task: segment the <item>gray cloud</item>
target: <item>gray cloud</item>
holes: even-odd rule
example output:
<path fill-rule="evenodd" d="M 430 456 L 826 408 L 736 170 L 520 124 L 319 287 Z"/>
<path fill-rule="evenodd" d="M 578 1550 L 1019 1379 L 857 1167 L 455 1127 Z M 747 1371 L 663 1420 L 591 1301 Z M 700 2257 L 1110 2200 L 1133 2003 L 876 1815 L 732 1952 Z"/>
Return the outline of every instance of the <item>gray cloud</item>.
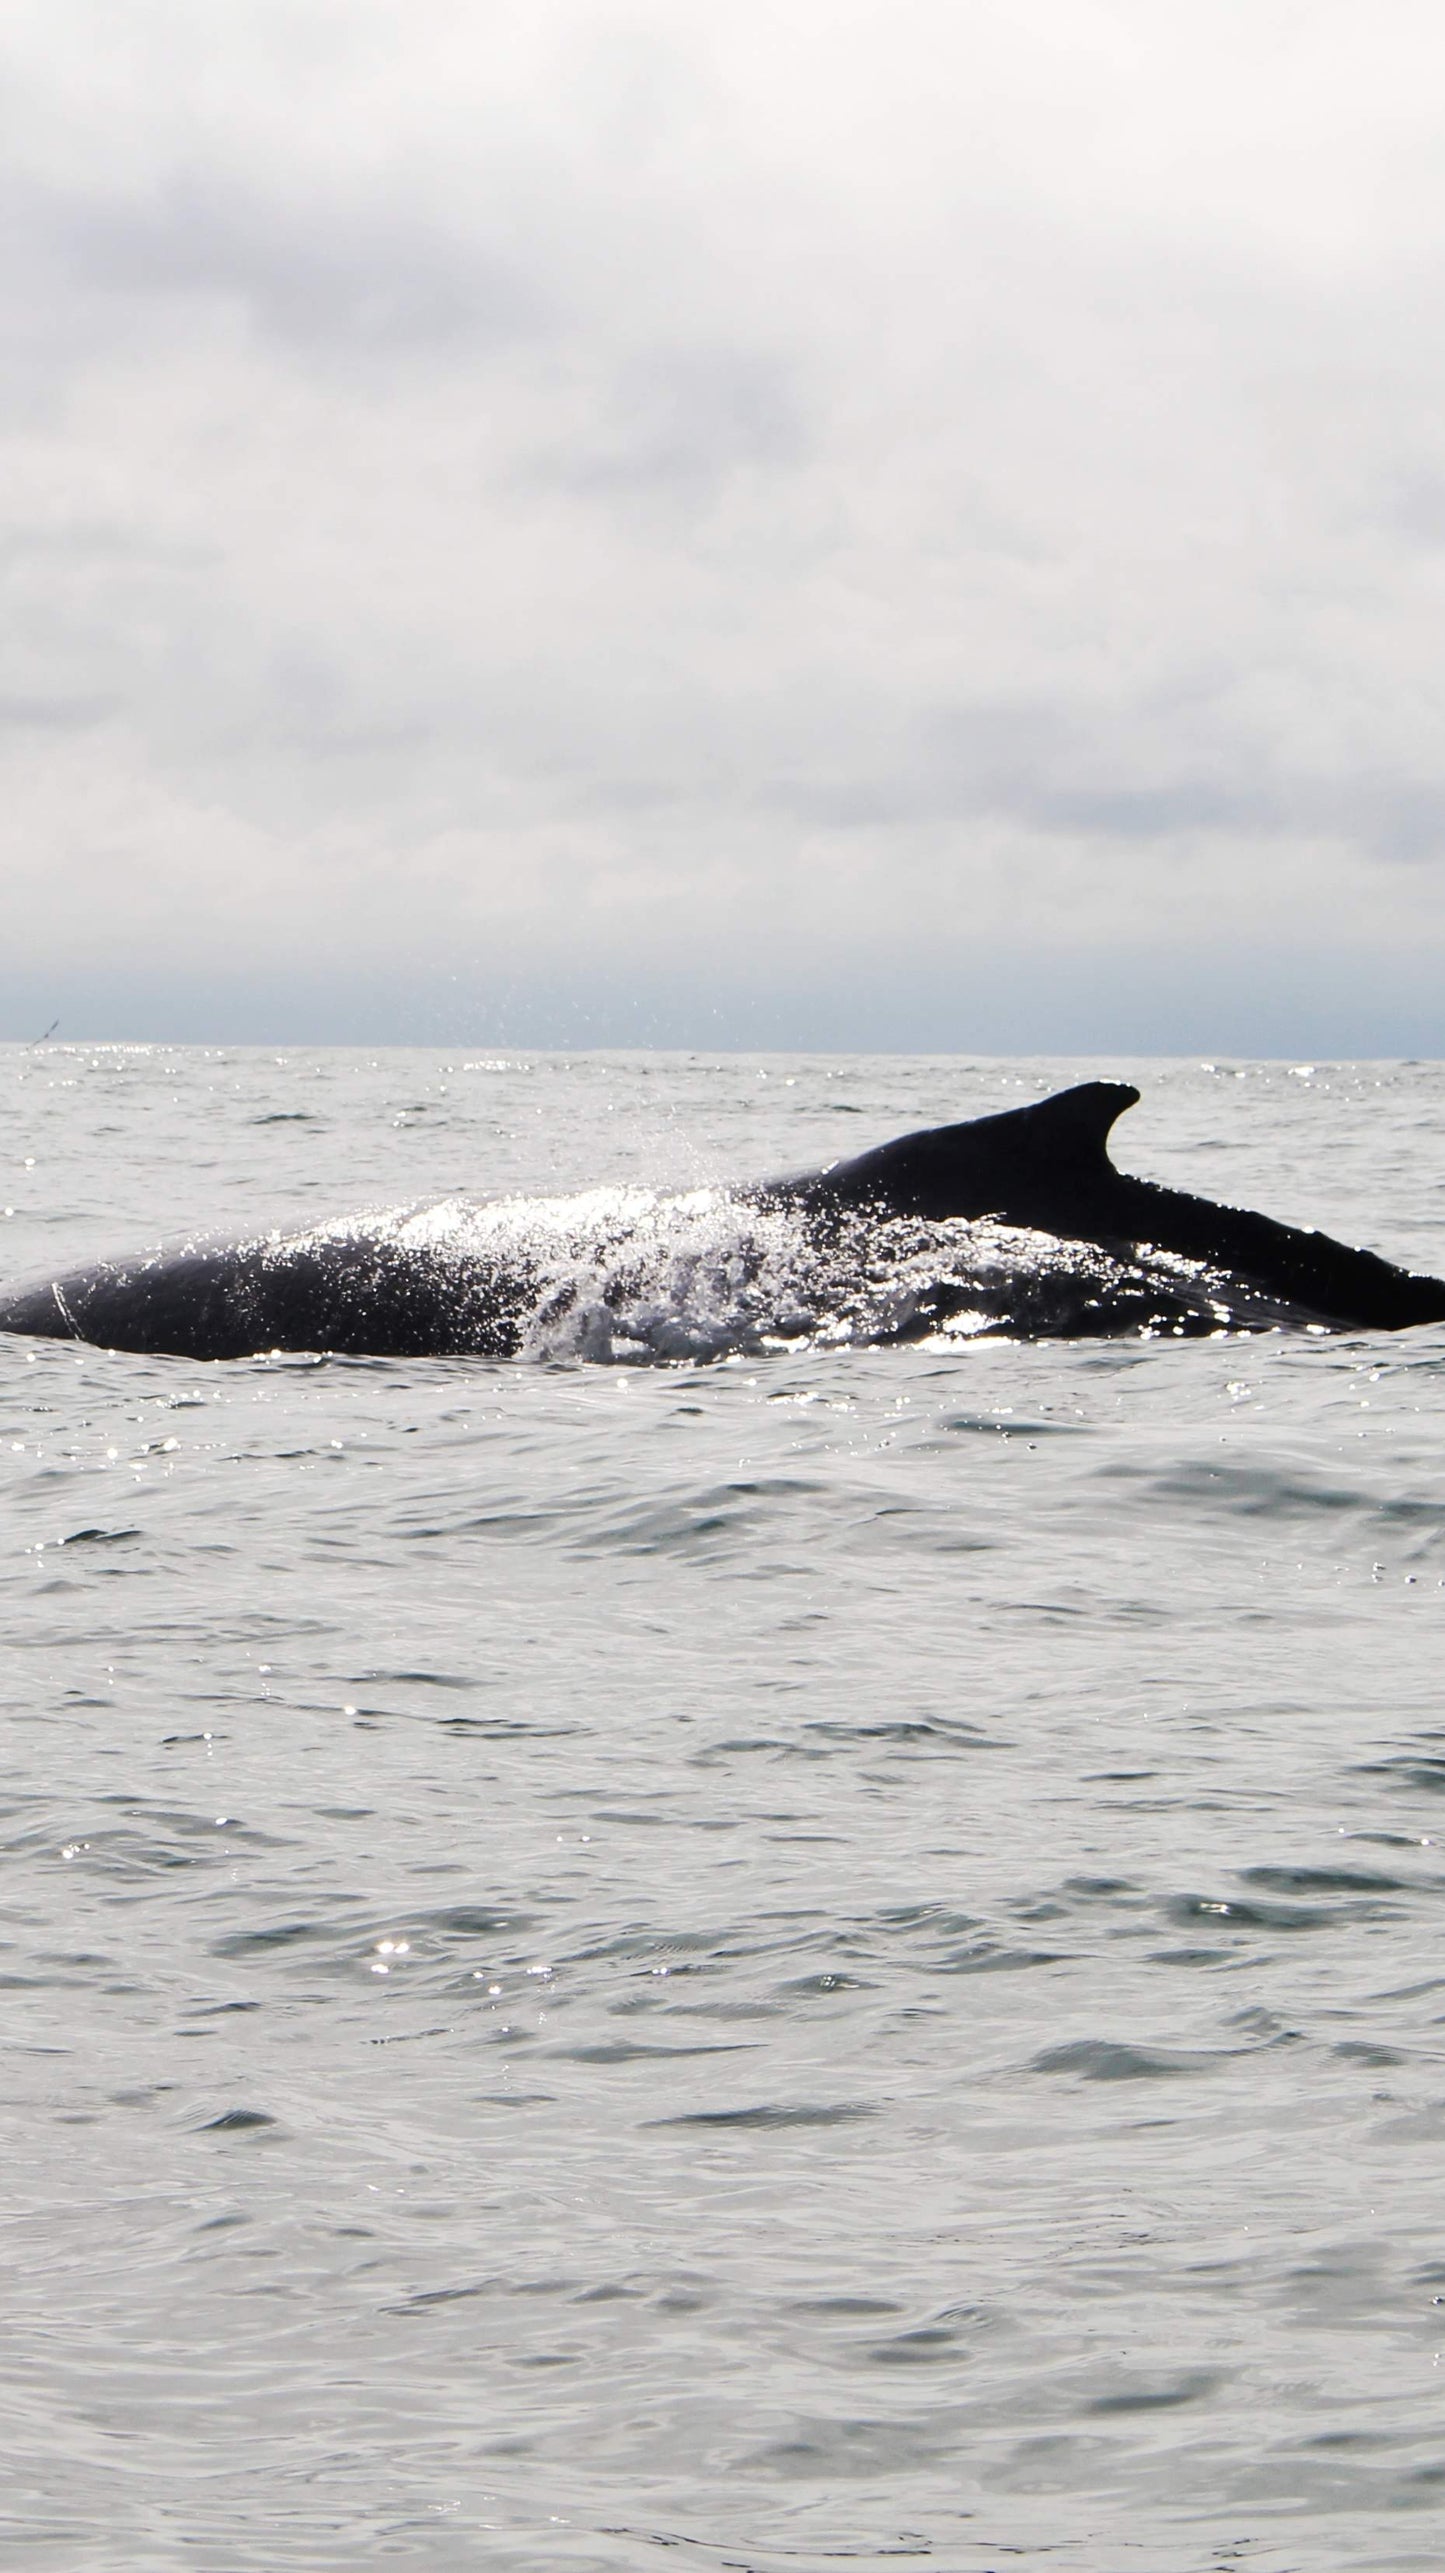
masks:
<path fill-rule="evenodd" d="M 105 721 L 117 712 L 115 701 L 103 698 L 24 697 L 0 695 L 0 729 L 8 731 L 70 732 L 88 730 Z"/>
<path fill-rule="evenodd" d="M 655 350 L 621 362 L 605 392 L 594 428 L 570 439 L 567 448 L 540 467 L 540 478 L 599 501 L 701 499 L 737 467 L 800 468 L 807 457 L 806 403 L 795 372 L 780 355 L 751 348 L 694 347 Z"/>
<path fill-rule="evenodd" d="M 181 170 L 142 197 L 89 195 L 80 202 L 61 196 L 27 210 L 30 224 L 48 234 L 52 258 L 79 294 L 217 302 L 240 310 L 253 331 L 304 357 L 321 358 L 338 351 L 388 357 L 426 351 L 482 350 L 545 327 L 548 297 L 522 263 L 427 219 L 416 207 L 372 194 L 339 200 L 292 187 L 286 174 L 273 174 L 268 184 Z"/>

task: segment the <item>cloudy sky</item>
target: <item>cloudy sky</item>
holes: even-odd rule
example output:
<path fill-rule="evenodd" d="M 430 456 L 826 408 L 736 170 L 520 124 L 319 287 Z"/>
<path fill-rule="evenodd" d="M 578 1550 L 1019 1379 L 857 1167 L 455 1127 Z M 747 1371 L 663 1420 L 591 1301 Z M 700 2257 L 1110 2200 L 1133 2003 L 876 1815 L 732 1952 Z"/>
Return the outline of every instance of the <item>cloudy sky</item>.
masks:
<path fill-rule="evenodd" d="M 1445 1053 L 1445 21 L 1416 0 L 575 0 L 10 0 L 3 88 L 0 733 L 5 914 L 0 1033 L 240 1038 Z"/>

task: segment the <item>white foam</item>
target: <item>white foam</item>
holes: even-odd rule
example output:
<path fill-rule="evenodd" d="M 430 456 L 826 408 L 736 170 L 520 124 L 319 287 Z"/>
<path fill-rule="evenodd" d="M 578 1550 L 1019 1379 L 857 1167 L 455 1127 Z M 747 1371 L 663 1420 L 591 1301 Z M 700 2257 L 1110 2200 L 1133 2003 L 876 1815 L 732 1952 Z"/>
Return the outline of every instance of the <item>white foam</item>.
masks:
<path fill-rule="evenodd" d="M 1114 1328 L 1195 1328 L 1228 1320 L 1216 1282 L 1190 1263 L 1160 1255 L 1123 1261 L 1098 1248 L 991 1222 L 940 1222 L 849 1213 L 820 1224 L 795 1205 L 755 1203 L 708 1188 L 672 1195 L 639 1189 L 605 1188 L 559 1198 L 508 1198 L 481 1204 L 457 1197 L 419 1206 L 372 1210 L 267 1245 L 276 1259 L 325 1243 L 355 1243 L 411 1257 L 460 1309 L 514 1314 L 518 1355 L 544 1363 L 642 1364 L 710 1360 L 807 1343 L 830 1347 L 937 1338 L 948 1345 L 1013 1331 L 1027 1337 Z"/>

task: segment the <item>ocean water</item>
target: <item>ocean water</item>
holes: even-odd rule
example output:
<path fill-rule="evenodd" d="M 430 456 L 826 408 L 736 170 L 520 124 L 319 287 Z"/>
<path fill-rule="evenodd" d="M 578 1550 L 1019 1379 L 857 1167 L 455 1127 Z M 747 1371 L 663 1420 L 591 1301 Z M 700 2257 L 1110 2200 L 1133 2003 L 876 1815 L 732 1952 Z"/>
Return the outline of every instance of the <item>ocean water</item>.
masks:
<path fill-rule="evenodd" d="M 1437 2565 L 1445 2494 L 1445 1332 L 727 1348 L 699 1356 L 558 1340 L 518 1360 L 193 1362 L 3 1341 L 3 2417 L 0 2553 L 16 2566 L 317 2573 L 364 2565 L 788 2573 L 919 2563 L 938 2573 L 1314 2573 Z M 1109 1072 L 1145 1093 L 1114 1141 L 1120 1165 L 1445 1270 L 1445 1071 L 1440 1066 L 220 1052 L 52 1046 L 5 1050 L 3 1272 L 16 1277 L 208 1226 L 317 1221 L 369 1203 L 752 1178 Z"/>

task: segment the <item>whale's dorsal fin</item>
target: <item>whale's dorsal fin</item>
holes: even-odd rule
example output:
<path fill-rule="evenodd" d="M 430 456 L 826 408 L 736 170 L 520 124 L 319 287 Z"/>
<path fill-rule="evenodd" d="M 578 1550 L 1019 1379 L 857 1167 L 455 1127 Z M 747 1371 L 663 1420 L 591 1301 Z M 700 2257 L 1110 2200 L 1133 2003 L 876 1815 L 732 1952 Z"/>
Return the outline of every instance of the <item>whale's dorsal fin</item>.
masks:
<path fill-rule="evenodd" d="M 1141 1094 L 1130 1084 L 1096 1079 L 1021 1107 L 954 1127 L 936 1130 L 940 1137 L 986 1134 L 1015 1153 L 1024 1151 L 1044 1162 L 1108 1165 L 1107 1142 L 1117 1118 L 1138 1102 Z"/>
<path fill-rule="evenodd" d="M 1119 1181 L 1107 1154 L 1107 1139 L 1117 1118 L 1138 1100 L 1139 1092 L 1126 1083 L 1092 1081 L 1037 1102 L 956 1124 L 916 1132 L 785 1186 L 786 1192 L 814 1205 L 873 1206 L 926 1219 L 999 1217 L 1017 1223 L 1059 1227 L 1069 1216 L 1102 1220 L 1105 1200 Z"/>

